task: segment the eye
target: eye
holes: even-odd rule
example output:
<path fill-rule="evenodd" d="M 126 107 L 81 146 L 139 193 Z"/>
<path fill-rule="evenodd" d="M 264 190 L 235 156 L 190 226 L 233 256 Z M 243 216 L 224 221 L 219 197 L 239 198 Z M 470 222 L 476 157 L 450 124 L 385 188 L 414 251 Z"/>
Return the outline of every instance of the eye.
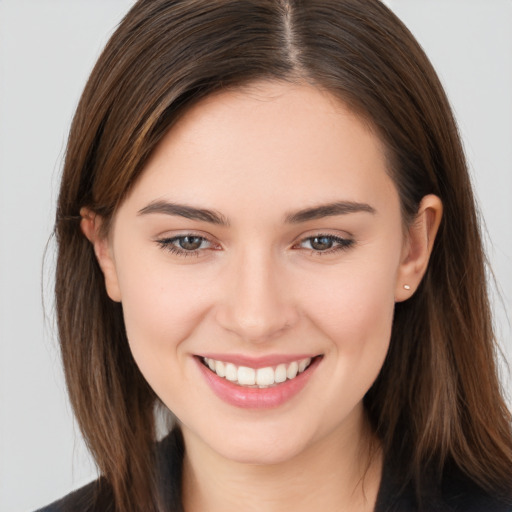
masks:
<path fill-rule="evenodd" d="M 201 251 L 213 248 L 213 244 L 209 240 L 204 237 L 192 234 L 187 234 L 178 236 L 156 240 L 160 247 L 174 254 L 185 256 L 194 255 L 198 256 Z"/>
<path fill-rule="evenodd" d="M 190 236 L 186 236 L 180 237 L 175 240 L 179 247 L 184 250 L 189 251 L 193 251 L 198 250 L 205 241 L 205 239 L 201 237 L 197 236 Z"/>
<path fill-rule="evenodd" d="M 343 238 L 337 236 L 324 234 L 320 234 L 315 236 L 306 238 L 301 241 L 298 246 L 305 249 L 310 249 L 313 253 L 322 254 L 333 253 L 341 250 L 345 250 L 354 244 L 354 240 Z"/>

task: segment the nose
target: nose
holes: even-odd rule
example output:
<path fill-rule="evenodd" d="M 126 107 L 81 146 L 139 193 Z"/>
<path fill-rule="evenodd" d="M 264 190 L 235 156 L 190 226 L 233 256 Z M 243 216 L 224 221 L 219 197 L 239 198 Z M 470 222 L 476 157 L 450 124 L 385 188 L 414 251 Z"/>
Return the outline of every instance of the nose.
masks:
<path fill-rule="evenodd" d="M 294 326 L 297 322 L 299 315 L 285 277 L 285 273 L 273 259 L 271 254 L 261 252 L 257 254 L 253 251 L 248 254 L 241 255 L 230 265 L 228 281 L 225 285 L 225 292 L 224 299 L 217 311 L 217 320 L 223 328 L 235 334 L 243 340 L 255 343 L 263 343 L 274 339 Z"/>

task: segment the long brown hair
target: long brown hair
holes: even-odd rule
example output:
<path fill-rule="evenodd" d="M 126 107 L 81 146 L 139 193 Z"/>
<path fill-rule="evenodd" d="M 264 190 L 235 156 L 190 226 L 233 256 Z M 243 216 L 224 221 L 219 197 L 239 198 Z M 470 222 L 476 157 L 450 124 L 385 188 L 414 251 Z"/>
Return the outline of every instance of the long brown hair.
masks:
<path fill-rule="evenodd" d="M 116 510 L 167 510 L 159 498 L 155 482 L 155 438 L 154 407 L 158 400 L 135 365 L 126 340 L 121 305 L 108 299 L 93 249 L 79 229 L 80 209 L 85 206 L 103 217 L 105 230 L 156 145 L 190 105 L 215 91 L 263 79 L 307 82 L 330 92 L 371 123 L 387 147 L 389 170 L 399 192 L 405 222 L 413 218 L 422 197 L 433 192 L 442 199 L 445 213 L 424 280 L 411 300 L 396 305 L 390 349 L 379 377 L 365 397 L 365 408 L 385 451 L 401 467 L 402 483 L 415 485 L 420 496 L 424 474 L 454 463 L 475 483 L 492 493 L 507 494 L 512 465 L 511 417 L 500 392 L 482 246 L 477 215 L 460 138 L 445 94 L 427 57 L 404 25 L 379 0 L 139 0 L 120 24 L 94 68 L 81 99 L 70 132 L 58 204 L 56 227 L 58 254 L 56 289 L 59 335 L 70 400 L 85 439 L 115 497 Z"/>

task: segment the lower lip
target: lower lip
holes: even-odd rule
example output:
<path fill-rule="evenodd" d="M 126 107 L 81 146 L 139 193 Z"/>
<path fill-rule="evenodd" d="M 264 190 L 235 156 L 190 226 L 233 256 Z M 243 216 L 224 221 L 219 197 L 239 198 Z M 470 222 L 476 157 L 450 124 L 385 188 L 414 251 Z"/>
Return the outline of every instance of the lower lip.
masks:
<path fill-rule="evenodd" d="M 305 386 L 320 362 L 321 357 L 316 357 L 305 371 L 299 374 L 294 379 L 288 380 L 275 386 L 266 388 L 253 388 L 240 386 L 218 376 L 203 364 L 201 359 L 196 357 L 199 368 L 213 392 L 221 399 L 229 404 L 240 408 L 255 409 L 266 409 L 278 407 L 291 399 L 301 391 Z"/>

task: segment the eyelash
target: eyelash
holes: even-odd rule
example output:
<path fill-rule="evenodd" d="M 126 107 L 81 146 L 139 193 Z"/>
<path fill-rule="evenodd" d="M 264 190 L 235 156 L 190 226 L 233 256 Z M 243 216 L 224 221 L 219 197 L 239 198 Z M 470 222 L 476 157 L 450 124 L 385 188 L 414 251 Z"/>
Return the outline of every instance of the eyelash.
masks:
<path fill-rule="evenodd" d="M 325 250 L 306 249 L 313 255 L 321 256 L 335 253 L 347 250 L 354 245 L 354 239 L 343 238 L 328 234 L 318 234 L 303 239 L 298 243 L 293 246 L 293 248 L 299 247 L 304 243 L 316 239 L 327 239 L 331 242 L 337 244 L 335 246 Z M 213 245 L 208 239 L 202 236 L 195 235 L 191 233 L 174 237 L 160 239 L 156 241 L 161 248 L 168 251 L 173 254 L 184 257 L 193 256 L 199 257 L 202 250 L 209 250 L 207 249 L 203 249 L 187 250 L 179 247 L 175 244 L 188 237 L 198 239 L 202 242 L 200 243 L 206 242 Z"/>
<path fill-rule="evenodd" d="M 308 249 L 310 253 L 315 255 L 322 256 L 331 254 L 347 250 L 354 244 L 354 240 L 349 238 L 342 238 L 334 235 L 326 234 L 318 234 L 313 236 L 307 237 L 302 240 L 297 244 L 294 247 L 298 245 L 299 246 L 305 242 L 310 241 L 314 239 L 327 239 L 331 242 L 338 244 L 328 249 L 322 251 L 313 249 L 314 248 Z"/>
<path fill-rule="evenodd" d="M 201 243 L 207 242 L 213 245 L 208 239 L 202 236 L 197 235 L 190 233 L 192 234 L 186 234 L 170 238 L 165 238 L 157 240 L 157 242 L 161 248 L 179 256 L 187 257 L 190 256 L 194 256 L 199 257 L 201 250 L 205 250 L 203 249 L 187 250 L 174 245 L 179 241 L 189 237 L 192 238 L 199 239 Z"/>

